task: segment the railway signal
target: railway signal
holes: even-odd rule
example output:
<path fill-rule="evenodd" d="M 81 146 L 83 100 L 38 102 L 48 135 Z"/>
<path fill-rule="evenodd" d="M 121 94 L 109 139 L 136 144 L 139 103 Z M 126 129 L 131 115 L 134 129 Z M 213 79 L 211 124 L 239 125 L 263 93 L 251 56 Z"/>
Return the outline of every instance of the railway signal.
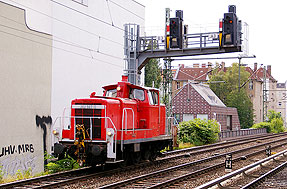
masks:
<path fill-rule="evenodd" d="M 224 17 L 222 25 L 223 33 L 223 46 L 237 46 L 238 36 L 238 27 L 237 29 L 238 23 L 238 19 L 236 15 L 236 9 L 235 5 L 230 5 L 229 8 L 229 12 L 224 14 Z"/>
<path fill-rule="evenodd" d="M 182 36 L 183 32 L 182 26 L 183 16 L 183 11 L 181 10 L 177 10 L 176 13 L 176 17 L 174 18 L 170 18 L 170 48 L 178 48 L 182 49 L 182 47 L 183 39 L 182 41 L 183 35 Z"/>

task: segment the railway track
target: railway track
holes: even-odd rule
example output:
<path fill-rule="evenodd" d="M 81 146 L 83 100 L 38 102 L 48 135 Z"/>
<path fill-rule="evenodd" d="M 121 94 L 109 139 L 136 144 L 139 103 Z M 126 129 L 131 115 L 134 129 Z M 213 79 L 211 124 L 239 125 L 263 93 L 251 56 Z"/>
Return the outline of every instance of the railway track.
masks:
<path fill-rule="evenodd" d="M 221 177 L 204 184 L 195 189 L 206 189 L 215 186 L 230 188 L 252 189 L 253 188 L 282 188 L 287 186 L 287 181 L 286 177 L 287 173 L 287 150 L 283 150 L 283 151 L 261 160 L 230 173 Z"/>
<path fill-rule="evenodd" d="M 168 187 L 175 184 L 192 177 L 194 178 L 212 170 L 220 168 L 225 166 L 224 157 L 228 154 L 233 154 L 233 155 L 237 154 L 236 158 L 233 161 L 237 162 L 242 160 L 244 155 L 244 158 L 248 158 L 255 155 L 259 153 L 265 153 L 265 146 L 274 143 L 281 143 L 273 147 L 274 148 L 279 147 L 287 144 L 287 140 L 286 138 L 280 139 L 273 142 L 268 142 L 256 145 L 251 147 L 233 151 L 231 152 L 221 154 L 206 158 L 184 164 L 179 165 L 171 167 L 157 171 L 131 178 L 115 183 L 99 187 L 100 189 L 109 188 L 163 188 Z M 254 153 L 249 151 L 256 149 Z"/>
<path fill-rule="evenodd" d="M 191 156 L 221 149 L 233 147 L 237 145 L 242 145 L 260 140 L 269 140 L 286 135 L 284 132 L 283 134 L 271 135 L 267 135 L 251 137 L 248 139 L 246 138 L 235 141 L 222 142 L 215 144 L 199 147 L 190 148 L 188 149 L 165 153 L 162 158 L 152 163 L 148 162 L 143 163 L 135 166 L 131 166 L 121 169 L 119 168 L 107 171 L 97 170 L 97 172 L 90 168 L 82 168 L 82 169 L 63 172 L 49 175 L 30 179 L 0 185 L 0 187 L 7 188 L 13 188 L 17 187 L 26 188 L 45 188 L 49 187 L 51 188 L 57 186 L 63 186 L 68 184 L 75 183 L 81 181 L 81 182 L 90 178 L 96 178 L 103 177 L 107 175 L 112 175 L 123 172 L 128 171 L 132 169 L 137 169 L 147 167 L 153 165 L 157 165 L 159 166 L 173 159 L 185 158 L 187 152 L 189 157 Z M 216 159 L 225 155 L 223 154 L 219 155 L 216 155 L 211 158 Z M 210 161 L 208 158 L 204 158 L 204 160 L 199 160 L 203 162 Z"/>

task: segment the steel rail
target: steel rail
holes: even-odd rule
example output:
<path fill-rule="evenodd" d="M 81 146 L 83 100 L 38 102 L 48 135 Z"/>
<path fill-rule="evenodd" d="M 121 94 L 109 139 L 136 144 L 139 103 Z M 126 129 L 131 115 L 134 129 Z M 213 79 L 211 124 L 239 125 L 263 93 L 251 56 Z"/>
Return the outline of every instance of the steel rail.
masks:
<path fill-rule="evenodd" d="M 211 187 L 215 185 L 219 185 L 220 183 L 229 179 L 242 173 L 245 173 L 246 171 L 251 169 L 259 165 L 261 165 L 266 162 L 276 158 L 286 153 L 287 153 L 287 150 L 285 150 L 279 153 L 278 153 L 266 158 L 254 163 L 242 168 L 225 175 L 221 177 L 204 184 L 196 188 L 197 189 L 205 189 Z"/>
<path fill-rule="evenodd" d="M 0 184 L 0 188 L 11 188 L 19 186 L 22 186 L 38 182 L 38 183 L 43 182 L 47 182 L 46 186 L 39 186 L 40 188 L 43 187 L 49 187 L 59 185 L 64 185 L 64 184 L 73 182 L 73 180 L 83 180 L 86 178 L 101 176 L 101 174 L 112 174 L 121 171 L 123 171 L 123 169 L 115 170 L 104 171 L 99 173 L 89 173 L 86 175 L 81 176 L 77 176 L 77 174 L 79 174 L 85 170 L 87 170 L 92 169 L 89 167 L 85 167 L 87 168 L 84 168 L 62 172 L 52 174 L 33 178 L 22 180 L 17 181 L 8 183 Z M 231 143 L 235 143 L 239 141 L 239 142 L 243 140 L 248 141 L 246 143 L 255 141 L 259 139 L 267 139 L 274 138 L 286 135 L 286 133 L 280 134 L 272 134 L 262 135 L 244 138 L 237 141 L 231 141 Z M 209 147 L 221 145 L 221 146 L 220 150 L 222 148 L 226 148 L 237 145 L 239 144 L 226 145 L 230 142 L 229 141 L 227 142 L 216 143 L 214 144 L 191 148 L 188 150 L 202 150 L 200 152 L 194 152 L 189 154 L 193 155 L 197 153 L 201 153 L 210 151 L 210 148 L 206 151 L 200 149 L 208 148 Z M 159 164 L 169 160 L 184 157 L 184 153 L 183 155 L 180 155 L 168 158 L 161 159 L 154 162 L 153 163 L 147 162 L 133 166 L 131 166 L 124 168 L 125 169 L 129 171 L 132 167 L 133 168 L 145 167 L 152 164 Z M 64 179 L 66 175 L 71 176 L 71 175 L 75 175 L 75 177 L 67 179 Z M 52 178 L 57 178 L 57 182 L 52 183 Z M 175 153 L 183 152 L 186 150 L 177 150 L 179 151 L 175 151 Z M 173 151 L 169 152 L 168 151 L 168 155 L 171 155 Z M 214 156 L 215 159 L 219 156 Z M 64 178 L 61 181 L 60 178 Z M 214 148 L 211 150 L 215 150 Z"/>
<path fill-rule="evenodd" d="M 248 184 L 242 187 L 241 189 L 255 188 L 257 186 L 261 183 L 265 181 L 265 180 L 279 172 L 286 167 L 287 167 L 287 162 L 284 162 L 284 163 L 280 165 L 268 172 L 258 178 L 254 180 Z"/>
<path fill-rule="evenodd" d="M 213 170 L 217 168 L 220 168 L 225 166 L 225 162 L 223 162 L 199 170 L 189 173 L 179 177 L 174 178 L 169 180 L 152 186 L 147 188 L 160 188 L 172 185 L 173 183 L 177 183 L 183 180 L 185 180 L 191 177 L 196 177 L 194 176 L 200 175 Z M 228 175 L 233 175 L 235 176 L 239 174 L 234 174 L 241 170 L 240 168 L 239 170 L 232 172 L 222 177 L 216 179 L 200 186 L 196 187 L 196 189 L 206 189 L 211 187 L 217 184 L 219 185 L 222 182 L 228 179 L 234 177 Z M 250 153 L 244 156 L 249 157 L 256 155 L 260 153 L 265 152 L 265 149 Z M 235 162 L 242 160 L 241 157 L 239 157 L 232 160 Z M 277 148 L 283 145 L 281 144 L 275 146 L 272 148 Z M 269 158 L 272 159 L 271 155 Z M 286 151 L 285 154 L 287 151 L 287 150 L 284 151 Z M 259 160 L 262 161 L 264 160 Z"/>
<path fill-rule="evenodd" d="M 285 140 L 287 140 L 286 138 L 282 139 L 278 139 L 280 140 L 265 143 L 250 147 L 226 153 L 221 154 L 206 158 L 187 163 L 186 163 L 172 167 L 171 167 L 157 171 L 139 176 L 128 179 L 114 183 L 107 185 L 99 187 L 100 189 L 107 188 L 116 188 L 122 186 L 124 186 L 128 184 L 136 181 L 145 179 L 161 174 L 176 170 L 185 168 L 199 164 L 210 161 L 214 159 L 218 159 L 218 158 L 226 156 L 228 154 L 234 154 L 260 147 L 271 144 L 277 142 L 281 142 Z M 225 165 L 225 162 L 218 164 L 217 165 L 202 169 L 200 171 L 196 171 L 196 174 L 199 174 L 201 172 L 208 170 L 215 167 L 220 166 L 220 167 Z M 154 186 L 156 187 L 161 187 L 167 183 L 164 182 L 157 185 Z M 260 150 L 260 151 L 254 153 L 256 154 L 263 151 L 265 151 L 265 149 L 264 150 Z M 236 160 L 234 161 L 238 161 L 242 158 L 240 157 Z M 282 146 L 282 144 L 275 146 L 277 147 Z M 283 143 L 287 145 L 287 142 Z M 174 179 L 170 180 L 174 182 Z M 177 179 L 176 177 L 175 180 Z"/>
<path fill-rule="evenodd" d="M 200 153 L 207 152 L 215 150 L 221 149 L 222 147 L 227 148 L 235 146 L 249 143 L 257 141 L 259 139 L 264 139 L 264 140 L 278 137 L 279 136 L 283 136 L 287 134 L 285 133 L 278 135 L 270 135 L 251 138 L 245 138 L 241 140 L 229 142 L 219 143 L 217 143 L 209 145 L 194 147 L 182 149 L 181 150 L 171 151 L 162 154 L 162 156 L 164 156 L 171 155 L 181 153 L 189 153 L 189 155 L 195 155 Z M 185 154 L 181 155 L 178 155 L 173 157 L 169 157 L 167 158 L 168 160 L 181 157 L 181 156 L 185 156 Z M 194 152 L 193 152 L 194 150 L 199 150 Z M 164 160 L 164 157 L 163 159 L 160 160 Z"/>

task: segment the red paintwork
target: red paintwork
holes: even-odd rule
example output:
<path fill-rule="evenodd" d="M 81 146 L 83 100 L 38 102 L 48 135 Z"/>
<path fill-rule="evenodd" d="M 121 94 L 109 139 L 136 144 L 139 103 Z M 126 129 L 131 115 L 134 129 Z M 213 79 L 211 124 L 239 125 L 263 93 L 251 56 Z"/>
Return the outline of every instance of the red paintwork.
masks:
<path fill-rule="evenodd" d="M 161 105 L 150 105 L 148 98 L 147 90 L 154 91 L 158 94 L 158 102 L 160 102 L 159 95 L 159 91 L 156 89 L 149 89 L 134 85 L 128 82 L 126 77 L 122 79 L 124 80 L 115 85 L 111 85 L 103 87 L 105 91 L 104 92 L 104 96 L 96 96 L 93 93 L 90 98 L 84 99 L 76 99 L 71 102 L 72 106 L 75 104 L 83 104 L 88 105 L 97 104 L 106 105 L 106 116 L 108 117 L 112 120 L 117 130 L 117 140 L 121 140 L 122 135 L 123 133 L 123 140 L 153 138 L 161 135 L 165 135 L 165 106 L 160 104 Z M 144 94 L 145 98 L 143 101 L 136 99 L 129 99 L 129 94 L 131 89 L 137 89 L 144 90 Z M 74 140 L 74 132 L 75 126 L 74 119 L 71 119 L 71 130 L 62 130 L 62 138 Z M 101 125 L 101 138 L 93 138 L 93 140 L 106 140 L 106 132 L 104 120 Z M 107 91 L 113 89 L 117 89 L 117 97 L 106 97 Z M 123 110 L 125 108 L 129 108 L 126 112 L 127 118 L 125 115 L 124 124 L 122 124 Z M 108 120 L 107 128 L 113 128 L 113 125 Z M 132 109 L 134 113 L 134 131 L 133 126 L 132 111 L 129 109 Z M 105 109 L 101 110 L 102 117 L 105 117 Z M 75 111 L 72 107 L 71 116 L 75 116 Z M 122 134 L 122 129 L 126 129 L 125 126 L 125 122 L 128 130 L 124 130 Z"/>

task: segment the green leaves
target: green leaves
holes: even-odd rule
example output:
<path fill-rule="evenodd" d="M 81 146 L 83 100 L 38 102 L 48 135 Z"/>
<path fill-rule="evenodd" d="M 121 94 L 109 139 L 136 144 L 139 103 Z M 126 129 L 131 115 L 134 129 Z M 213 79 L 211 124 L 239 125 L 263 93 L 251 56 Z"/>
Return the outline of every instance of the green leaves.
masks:
<path fill-rule="evenodd" d="M 268 113 L 268 122 L 263 122 L 256 124 L 253 125 L 252 128 L 266 128 L 268 133 L 277 133 L 284 132 L 285 130 L 283 123 L 283 120 L 281 115 L 280 112 L 276 112 L 273 110 L 269 110 Z"/>
<path fill-rule="evenodd" d="M 239 93 L 238 87 L 239 73 L 239 67 L 237 63 L 233 63 L 232 67 L 228 68 L 225 72 L 219 69 L 214 70 L 212 76 L 210 80 L 210 87 L 213 91 L 221 100 L 225 105 L 229 107 L 233 107 L 237 108 L 241 128 L 248 128 L 253 125 L 253 120 L 254 116 L 253 111 L 253 104 L 248 96 L 247 91 L 242 87 Z M 244 67 L 240 67 L 240 83 L 242 84 L 247 81 L 250 74 L 246 71 Z M 212 81 L 225 81 L 225 83 L 212 83 Z"/>
<path fill-rule="evenodd" d="M 196 119 L 185 122 L 181 122 L 179 126 L 179 130 L 178 135 L 180 141 L 184 143 L 191 143 L 195 145 L 201 145 L 208 144 L 216 142 L 218 138 L 219 128 L 219 124 L 214 120 L 208 120 L 204 119 L 204 120 L 199 119 Z"/>
<path fill-rule="evenodd" d="M 160 87 L 161 79 L 161 74 L 160 70 L 159 61 L 158 59 L 151 59 L 147 65 L 145 67 L 145 86 L 150 87 L 152 87 L 154 81 L 154 86 L 155 88 L 159 88 Z"/>
<path fill-rule="evenodd" d="M 76 169 L 80 167 L 78 163 L 73 158 L 69 157 L 68 158 L 62 159 L 55 162 L 49 162 L 46 166 L 46 170 L 50 173 L 55 173 L 60 171 L 64 171 L 74 169 Z"/>

